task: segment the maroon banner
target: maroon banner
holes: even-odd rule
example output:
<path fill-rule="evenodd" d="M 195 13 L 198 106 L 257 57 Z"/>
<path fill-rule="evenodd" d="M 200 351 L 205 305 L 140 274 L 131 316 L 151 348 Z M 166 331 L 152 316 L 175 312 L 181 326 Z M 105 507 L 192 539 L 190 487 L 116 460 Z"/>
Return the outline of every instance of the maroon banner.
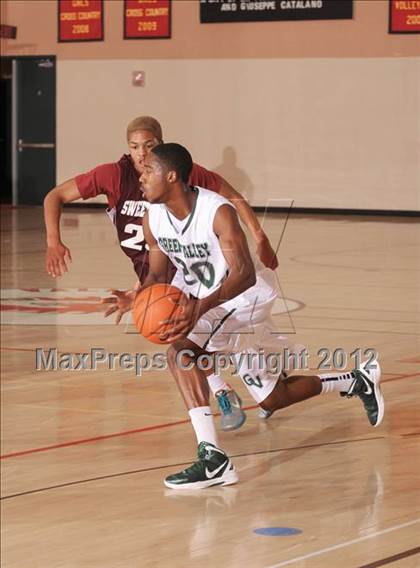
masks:
<path fill-rule="evenodd" d="M 8 25 L 1 24 L 0 27 L 0 37 L 3 38 L 12 39 L 16 39 L 17 33 L 17 27 Z"/>
<path fill-rule="evenodd" d="M 171 38 L 171 0 L 124 0 L 124 39 L 146 39 Z"/>
<path fill-rule="evenodd" d="M 420 0 L 390 0 L 389 7 L 389 33 L 420 33 Z"/>
<path fill-rule="evenodd" d="M 103 15 L 104 13 L 103 0 L 58 0 L 58 42 L 103 41 L 104 34 Z"/>

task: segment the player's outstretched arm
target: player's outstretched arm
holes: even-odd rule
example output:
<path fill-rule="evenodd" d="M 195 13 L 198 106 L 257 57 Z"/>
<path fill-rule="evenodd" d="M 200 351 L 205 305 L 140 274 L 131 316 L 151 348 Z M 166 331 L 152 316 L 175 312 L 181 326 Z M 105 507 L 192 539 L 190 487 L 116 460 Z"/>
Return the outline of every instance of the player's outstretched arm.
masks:
<path fill-rule="evenodd" d="M 51 276 L 56 277 L 61 276 L 68 271 L 67 262 L 72 260 L 70 250 L 63 243 L 61 239 L 60 224 L 61 213 L 63 204 L 74 201 L 82 197 L 73 178 L 51 190 L 44 199 L 44 219 L 47 235 L 47 246 L 45 266 L 47 271 Z"/>
<path fill-rule="evenodd" d="M 274 270 L 278 267 L 278 260 L 275 252 L 273 249 L 267 236 L 262 228 L 256 215 L 245 198 L 237 191 L 225 180 L 221 178 L 222 182 L 218 193 L 234 204 L 238 212 L 239 217 L 249 230 L 257 246 L 257 254 L 261 261 L 265 266 Z"/>

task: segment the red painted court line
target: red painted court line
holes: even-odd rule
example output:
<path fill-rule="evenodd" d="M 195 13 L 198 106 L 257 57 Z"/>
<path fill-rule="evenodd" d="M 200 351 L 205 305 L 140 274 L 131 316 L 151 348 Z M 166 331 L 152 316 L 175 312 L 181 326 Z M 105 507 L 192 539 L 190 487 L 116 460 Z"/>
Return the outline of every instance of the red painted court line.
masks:
<path fill-rule="evenodd" d="M 1 347 L 0 350 L 9 351 L 18 351 L 18 352 L 22 351 L 27 352 L 34 352 L 35 354 L 36 348 L 15 348 L 5 347 Z M 82 351 L 74 351 L 71 353 L 77 354 L 77 355 L 82 353 Z M 67 353 L 67 352 L 57 350 L 57 352 L 58 354 Z"/>
<path fill-rule="evenodd" d="M 122 436 L 169 427 L 190 422 L 189 419 L 175 422 L 162 424 L 126 431 L 90 438 L 65 442 L 58 444 L 43 447 L 35 448 L 17 452 L 1 455 L 0 459 L 4 459 L 41 452 L 82 444 L 91 443 Z"/>
<path fill-rule="evenodd" d="M 17 457 L 61 448 L 90 443 L 106 440 L 111 438 L 118 437 L 149 431 L 185 424 L 190 422 L 189 418 L 180 421 L 155 425 L 132 430 L 84 439 L 66 442 L 59 444 L 25 450 L 2 455 L 0 459 L 7 459 L 13 457 Z M 411 373 L 413 374 L 397 375 L 383 381 L 384 382 L 389 382 L 412 377 L 420 376 L 420 373 Z M 256 409 L 259 405 L 254 405 L 252 406 L 244 407 L 244 410 Z M 219 414 L 215 414 L 217 417 Z"/>
<path fill-rule="evenodd" d="M 149 431 L 185 424 L 190 422 L 190 419 L 180 420 L 180 421 L 155 425 L 132 430 L 126 431 L 100 436 L 85 439 L 75 440 L 58 444 L 42 447 L 25 450 L 2 455 L 0 459 L 4 459 L 36 453 L 78 445 L 82 444 L 93 443 L 100 441 L 106 440 L 111 438 L 124 436 Z M 257 404 L 252 406 L 244 407 L 244 410 L 248 410 L 257 408 Z M 216 414 L 213 416 L 217 416 L 220 414 Z"/>
<path fill-rule="evenodd" d="M 408 374 L 395 376 L 380 382 L 382 383 L 400 380 L 402 379 L 415 377 L 418 376 L 420 377 L 420 373 L 411 373 L 413 374 Z"/>
<path fill-rule="evenodd" d="M 22 351 L 31 352 L 35 352 L 35 348 L 15 348 L 5 347 L 1 347 L 0 349 L 4 351 Z"/>
<path fill-rule="evenodd" d="M 409 363 L 420 363 L 420 358 L 417 356 L 414 357 L 400 360 L 398 360 L 398 362 Z"/>

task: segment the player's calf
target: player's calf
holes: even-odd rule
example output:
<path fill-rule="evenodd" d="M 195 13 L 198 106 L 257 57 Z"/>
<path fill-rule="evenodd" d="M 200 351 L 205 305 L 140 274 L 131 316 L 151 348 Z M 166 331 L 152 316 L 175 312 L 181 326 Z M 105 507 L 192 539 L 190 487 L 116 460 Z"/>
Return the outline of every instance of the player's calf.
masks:
<path fill-rule="evenodd" d="M 283 380 L 279 379 L 271 392 L 259 405 L 264 411 L 273 413 L 275 411 L 287 407 L 291 405 L 308 399 L 320 394 L 322 388 L 320 378 L 316 376 L 291 376 Z"/>
<path fill-rule="evenodd" d="M 273 415 L 274 411 L 275 410 L 270 410 L 266 409 L 261 406 L 258 410 L 258 417 L 262 420 L 267 420 Z M 284 380 L 286 379 L 288 375 L 283 371 L 280 375 L 280 380 Z"/>

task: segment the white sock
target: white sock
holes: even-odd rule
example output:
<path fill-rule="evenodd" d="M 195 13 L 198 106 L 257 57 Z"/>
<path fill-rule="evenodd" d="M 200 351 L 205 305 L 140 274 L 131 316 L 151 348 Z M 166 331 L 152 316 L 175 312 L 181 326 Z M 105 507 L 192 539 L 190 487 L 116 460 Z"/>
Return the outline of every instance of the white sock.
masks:
<path fill-rule="evenodd" d="M 212 374 L 206 377 L 210 388 L 214 396 L 218 391 L 223 390 L 230 390 L 230 388 L 220 375 Z"/>
<path fill-rule="evenodd" d="M 348 372 L 340 374 L 336 373 L 330 374 L 325 374 L 319 375 L 322 383 L 322 389 L 321 394 L 326 394 L 334 391 L 347 392 L 355 377 L 353 372 Z"/>
<path fill-rule="evenodd" d="M 212 413 L 210 406 L 204 406 L 202 407 L 197 407 L 189 410 L 189 413 L 193 428 L 196 435 L 198 444 L 204 441 L 213 444 L 218 448 L 218 440 Z"/>

